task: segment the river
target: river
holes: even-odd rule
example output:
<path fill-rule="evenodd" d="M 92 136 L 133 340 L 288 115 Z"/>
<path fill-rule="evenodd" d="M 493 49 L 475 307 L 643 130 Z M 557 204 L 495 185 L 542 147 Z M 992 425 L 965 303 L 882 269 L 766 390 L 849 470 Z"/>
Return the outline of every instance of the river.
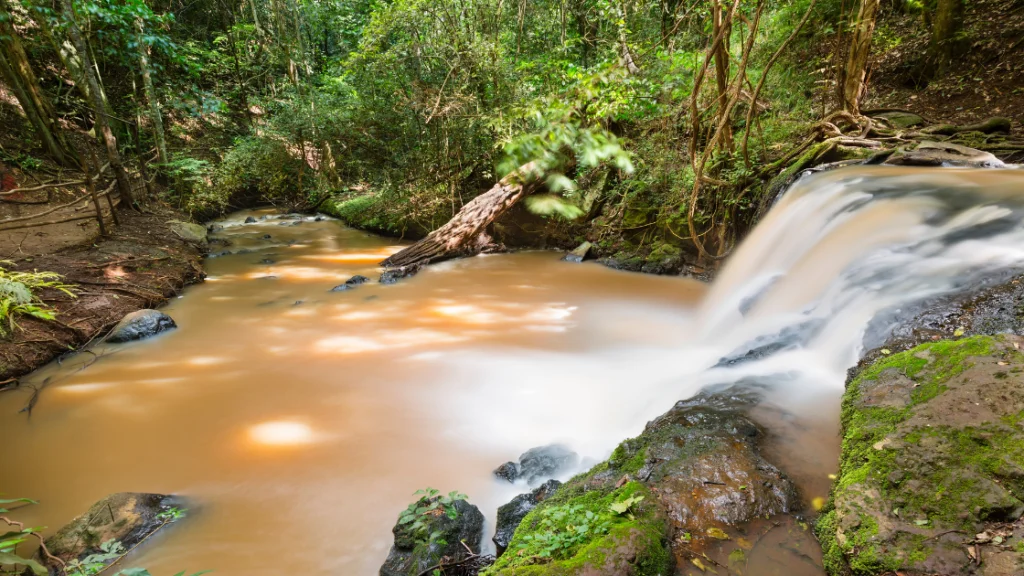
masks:
<path fill-rule="evenodd" d="M 223 575 L 302 574 L 375 574 L 390 547 L 393 521 L 421 487 L 463 491 L 488 517 L 486 541 L 493 532 L 494 509 L 526 488 L 497 481 L 490 471 L 533 446 L 563 442 L 594 464 L 620 441 L 641 431 L 645 422 L 707 385 L 743 381 L 759 388 L 766 398 L 754 416 L 771 431 L 770 457 L 795 479 L 806 502 L 826 495 L 839 458 L 838 413 L 845 372 L 866 346 L 876 345 L 913 304 L 957 291 L 1024 265 L 1020 172 L 864 168 L 825 174 L 799 182 L 740 248 L 710 287 L 696 280 L 624 273 L 592 263 L 568 264 L 552 251 L 489 255 L 439 264 L 395 285 L 366 284 L 340 293 L 329 290 L 355 274 L 378 277 L 377 262 L 402 247 L 396 242 L 345 227 L 333 219 L 293 218 L 268 210 L 240 212 L 220 221 L 233 253 L 207 260 L 207 280 L 164 307 L 180 328 L 148 341 L 104 346 L 35 372 L 24 383 L 46 387 L 30 417 L 19 413 L 28 393 L 0 394 L 0 435 L 9 440 L 0 485 L 6 495 L 37 498 L 41 504 L 18 511 L 26 523 L 57 528 L 112 491 L 178 493 L 193 502 L 187 519 L 164 531 L 126 562 L 159 575 L 206 568 Z M 820 574 L 820 568 L 793 570 L 772 560 L 751 558 L 749 575 Z"/>

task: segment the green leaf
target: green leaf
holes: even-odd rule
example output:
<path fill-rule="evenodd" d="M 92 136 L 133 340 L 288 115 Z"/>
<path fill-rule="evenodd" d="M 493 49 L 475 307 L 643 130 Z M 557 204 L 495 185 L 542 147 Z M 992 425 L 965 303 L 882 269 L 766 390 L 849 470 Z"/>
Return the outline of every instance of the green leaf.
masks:
<path fill-rule="evenodd" d="M 147 569 L 140 568 L 129 568 L 118 572 L 114 576 L 151 576 Z M 180 573 L 184 575 L 184 572 Z"/>
<path fill-rule="evenodd" d="M 48 572 L 47 569 L 34 560 L 23 558 L 14 554 L 8 553 L 0 552 L 0 565 L 26 565 L 31 571 L 38 576 L 47 576 Z"/>

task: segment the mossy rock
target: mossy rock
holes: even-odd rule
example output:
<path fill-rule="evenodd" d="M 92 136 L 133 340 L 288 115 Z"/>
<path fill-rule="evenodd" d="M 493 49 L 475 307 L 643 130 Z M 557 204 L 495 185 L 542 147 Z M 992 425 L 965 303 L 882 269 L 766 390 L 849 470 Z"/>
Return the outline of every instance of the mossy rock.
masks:
<path fill-rule="evenodd" d="M 656 246 L 647 256 L 641 269 L 644 273 L 659 274 L 678 274 L 682 269 L 684 263 L 683 252 L 680 248 L 667 243 L 663 243 Z"/>
<path fill-rule="evenodd" d="M 722 546 L 725 534 L 744 527 L 747 523 L 787 513 L 796 501 L 792 483 L 779 470 L 759 455 L 758 444 L 764 435 L 759 426 L 742 414 L 755 400 L 743 395 L 702 395 L 676 404 L 670 411 L 648 424 L 641 436 L 624 441 L 608 459 L 560 487 L 555 494 L 537 506 L 519 525 L 506 551 L 486 574 L 493 576 L 603 574 L 670 575 L 673 559 L 695 557 L 693 550 Z M 555 547 L 549 559 L 544 552 L 548 546 L 571 535 L 569 515 L 590 513 L 607 521 L 610 505 L 642 496 L 631 517 L 612 515 L 608 531 L 585 539 L 567 548 Z M 733 550 L 728 549 L 720 554 L 724 561 Z"/>
<path fill-rule="evenodd" d="M 396 523 L 393 529 L 394 543 L 380 571 L 380 576 L 418 576 L 430 567 L 445 561 L 455 561 L 467 555 L 467 547 L 475 553 L 479 553 L 479 546 L 482 535 L 484 517 L 477 507 L 463 500 L 457 500 L 454 504 L 454 518 L 439 510 L 429 518 L 422 533 L 413 533 L 410 528 L 411 524 Z M 429 539 L 423 535 L 435 534 L 434 539 Z M 421 499 L 421 503 L 426 503 L 426 499 Z"/>
<path fill-rule="evenodd" d="M 978 337 L 930 343 L 880 359 L 862 369 L 850 382 L 842 404 L 843 444 L 840 473 L 830 501 L 815 528 L 825 553 L 825 565 L 829 575 L 871 575 L 898 572 L 917 574 L 979 574 L 997 576 L 1024 573 L 1024 527 L 1020 521 L 1024 506 L 1024 357 L 1019 350 L 1024 339 L 1014 336 Z M 981 565 L 971 558 L 985 558 Z"/>
<path fill-rule="evenodd" d="M 577 492 L 572 489 L 561 491 L 536 507 L 521 522 L 508 549 L 493 566 L 482 572 L 486 576 L 532 576 L 605 575 L 668 576 L 671 572 L 671 558 L 667 545 L 669 530 L 667 519 L 647 486 L 638 482 L 628 482 L 620 488 L 606 488 Z M 580 530 L 589 531 L 590 536 L 579 542 L 567 543 Z M 611 508 L 628 502 L 632 503 L 620 513 Z"/>
<path fill-rule="evenodd" d="M 66 563 L 100 552 L 100 545 L 111 540 L 117 541 L 128 551 L 170 522 L 174 516 L 162 516 L 173 508 L 184 509 L 183 501 L 172 496 L 142 493 L 115 493 L 97 502 L 84 514 L 76 518 L 44 541 L 51 555 Z M 37 560 L 47 566 L 51 574 L 63 574 L 62 567 L 48 558 L 37 555 Z"/>

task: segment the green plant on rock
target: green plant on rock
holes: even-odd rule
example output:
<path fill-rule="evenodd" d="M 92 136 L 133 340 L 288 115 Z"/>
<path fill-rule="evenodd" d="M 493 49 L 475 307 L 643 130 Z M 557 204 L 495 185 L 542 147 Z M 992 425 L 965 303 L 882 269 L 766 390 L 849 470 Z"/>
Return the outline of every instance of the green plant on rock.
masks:
<path fill-rule="evenodd" d="M 428 487 L 414 493 L 414 496 L 420 496 L 420 498 L 411 504 L 400 514 L 399 524 L 406 527 L 416 541 L 443 544 L 447 544 L 439 539 L 441 533 L 438 531 L 428 532 L 430 518 L 444 515 L 453 520 L 459 517 L 455 502 L 468 499 L 467 495 L 452 490 L 448 495 L 440 495 L 439 490 Z"/>
<path fill-rule="evenodd" d="M 75 285 L 63 283 L 61 275 L 51 272 L 22 272 L 12 271 L 0 266 L 0 336 L 6 336 L 19 327 L 14 318 L 19 315 L 26 315 L 45 320 L 52 320 L 56 317 L 54 310 L 46 306 L 36 292 L 42 289 L 54 289 L 73 297 Z M 9 264 L 9 261 L 0 261 L 0 264 Z"/>

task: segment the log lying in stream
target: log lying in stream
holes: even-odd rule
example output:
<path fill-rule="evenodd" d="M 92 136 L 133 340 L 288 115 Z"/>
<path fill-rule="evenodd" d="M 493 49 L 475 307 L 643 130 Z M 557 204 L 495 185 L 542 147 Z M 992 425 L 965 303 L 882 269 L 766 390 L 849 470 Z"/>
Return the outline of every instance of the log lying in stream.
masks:
<path fill-rule="evenodd" d="M 484 231 L 486 227 L 534 189 L 537 169 L 536 162 L 528 162 L 503 178 L 490 189 L 468 203 L 443 226 L 432 232 L 428 236 L 382 261 L 379 265 L 389 268 L 401 268 L 416 267 L 444 260 L 477 254 L 491 241 Z"/>

